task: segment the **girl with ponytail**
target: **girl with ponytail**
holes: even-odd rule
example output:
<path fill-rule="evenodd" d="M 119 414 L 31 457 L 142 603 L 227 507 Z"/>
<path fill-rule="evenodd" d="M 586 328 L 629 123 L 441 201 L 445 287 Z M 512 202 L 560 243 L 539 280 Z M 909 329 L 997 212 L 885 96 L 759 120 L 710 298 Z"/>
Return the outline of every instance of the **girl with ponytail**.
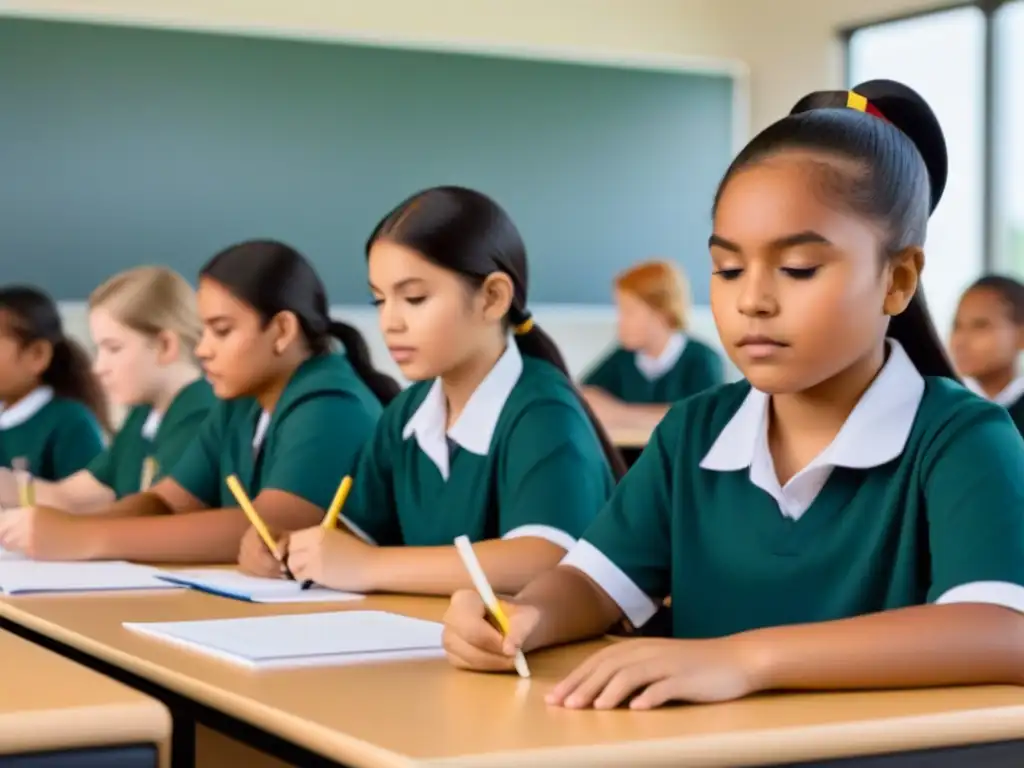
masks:
<path fill-rule="evenodd" d="M 204 329 L 195 352 L 218 399 L 180 459 L 148 491 L 131 495 L 89 516 L 70 516 L 42 506 L 0 519 L 0 546 L 45 559 L 125 559 L 162 562 L 259 562 L 266 546 L 256 537 L 225 483 L 226 476 L 236 475 L 264 521 L 276 533 L 318 523 L 343 477 L 352 473 L 361 448 L 372 433 L 384 403 L 398 391 L 397 385 L 371 367 L 366 347 L 355 330 L 330 320 L 325 288 L 311 265 L 295 250 L 279 242 L 260 240 L 237 244 L 216 255 L 201 271 L 196 301 Z M 332 339 L 347 342 L 346 354 L 332 354 Z"/>
<path fill-rule="evenodd" d="M 445 645 L 453 665 L 480 670 L 511 670 L 515 653 L 600 635 L 624 618 L 638 628 L 672 595 L 672 639 L 634 639 L 614 644 L 584 662 L 547 696 L 556 707 L 649 709 L 671 701 L 716 702 L 766 690 L 892 688 L 1020 682 L 1024 657 L 1024 629 L 1024 445 L 1005 411 L 965 390 L 956 380 L 925 307 L 920 285 L 927 222 L 946 184 L 947 164 L 943 134 L 933 112 L 915 91 L 892 81 L 871 81 L 848 92 L 814 93 L 753 139 L 729 167 L 716 195 L 709 252 L 713 266 L 710 302 L 724 347 L 746 379 L 693 396 L 672 408 L 609 503 L 560 566 L 539 576 L 512 600 L 509 631 L 504 638 L 484 620 L 485 608 L 473 591 L 456 594 L 446 617 Z"/>
<path fill-rule="evenodd" d="M 452 540 L 468 535 L 496 590 L 512 592 L 559 561 L 607 499 L 622 468 L 620 459 L 569 379 L 559 350 L 529 313 L 526 252 L 522 239 L 506 212 L 485 195 L 460 187 L 437 187 L 414 195 L 383 218 L 367 241 L 369 281 L 387 346 L 406 377 L 416 382 L 389 406 L 360 462 L 344 516 L 348 531 L 325 531 L 316 526 L 288 537 L 288 564 L 295 576 L 347 590 L 449 594 L 470 583 Z"/>
<path fill-rule="evenodd" d="M 65 336 L 57 307 L 48 295 L 32 287 L 11 286 L 0 290 L 0 467 L 10 467 L 15 462 L 36 477 L 50 481 L 60 480 L 81 470 L 103 451 L 102 431 L 109 431 L 106 402 L 99 384 L 92 372 L 89 356 L 77 342 Z M 5 487 L 14 484 L 7 473 L 2 473 Z"/>

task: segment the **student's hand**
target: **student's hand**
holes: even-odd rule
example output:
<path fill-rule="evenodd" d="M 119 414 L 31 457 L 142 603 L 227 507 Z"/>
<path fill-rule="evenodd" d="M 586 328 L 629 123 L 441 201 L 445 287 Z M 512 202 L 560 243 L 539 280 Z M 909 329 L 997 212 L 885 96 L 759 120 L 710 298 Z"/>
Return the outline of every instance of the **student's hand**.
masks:
<path fill-rule="evenodd" d="M 46 507 L 27 507 L 0 512 L 0 547 L 6 550 L 23 554 L 34 560 L 84 560 L 90 558 L 91 539 L 86 535 L 93 521 L 86 518 L 72 516 L 64 512 Z"/>
<path fill-rule="evenodd" d="M 742 645 L 732 638 L 706 640 L 645 639 L 617 642 L 591 656 L 553 689 L 546 698 L 549 704 L 574 709 L 613 709 L 637 693 L 628 706 L 632 709 L 651 709 L 673 701 L 705 703 L 726 701 L 743 697 L 759 690 L 752 661 L 743 651 Z"/>
<path fill-rule="evenodd" d="M 475 590 L 460 590 L 453 595 L 443 620 L 443 645 L 448 659 L 454 667 L 479 671 L 513 671 L 516 652 L 522 648 L 540 620 L 540 612 L 533 606 L 501 602 L 510 624 L 508 637 L 504 637 L 491 622 L 488 610 Z"/>
<path fill-rule="evenodd" d="M 289 536 L 287 564 L 298 581 L 310 580 L 319 585 L 344 591 L 367 592 L 374 590 L 374 568 L 380 551 L 377 547 L 370 545 L 341 529 L 326 529 L 318 526 L 293 533 Z"/>
<path fill-rule="evenodd" d="M 238 556 L 238 566 L 241 571 L 253 576 L 268 578 L 284 578 L 283 569 L 281 564 L 278 560 L 268 549 L 256 530 L 250 527 L 242 538 Z M 278 541 L 278 550 L 283 558 L 287 550 L 287 536 Z"/>

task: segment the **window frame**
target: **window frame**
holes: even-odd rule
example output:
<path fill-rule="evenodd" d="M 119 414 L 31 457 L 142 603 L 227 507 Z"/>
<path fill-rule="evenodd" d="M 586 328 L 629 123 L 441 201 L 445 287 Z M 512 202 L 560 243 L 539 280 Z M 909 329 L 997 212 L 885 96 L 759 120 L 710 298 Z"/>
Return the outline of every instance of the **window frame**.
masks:
<path fill-rule="evenodd" d="M 996 164 L 996 145 L 995 104 L 998 73 L 996 71 L 996 44 L 995 25 L 997 12 L 1003 6 L 1024 0 L 963 0 L 959 2 L 943 3 L 910 12 L 882 17 L 840 28 L 837 32 L 843 46 L 843 82 L 845 87 L 850 87 L 851 43 L 855 34 L 861 30 L 930 16 L 967 7 L 979 8 L 984 17 L 982 120 L 983 154 L 982 185 L 982 264 L 985 271 L 1006 267 L 1004 255 L 996 252 L 1000 233 L 999 205 L 997 201 L 998 171 Z"/>

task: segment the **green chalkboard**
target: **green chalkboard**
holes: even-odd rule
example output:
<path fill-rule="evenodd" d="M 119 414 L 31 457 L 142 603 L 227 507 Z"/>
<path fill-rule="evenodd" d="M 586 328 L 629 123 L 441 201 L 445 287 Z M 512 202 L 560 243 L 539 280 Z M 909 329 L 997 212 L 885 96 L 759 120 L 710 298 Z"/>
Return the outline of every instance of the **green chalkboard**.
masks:
<path fill-rule="evenodd" d="M 141 263 L 166 263 L 191 277 L 208 257 L 226 244 L 250 237 L 274 237 L 290 242 L 315 260 L 335 303 L 367 300 L 363 243 L 378 218 L 401 199 L 420 188 L 445 183 L 470 185 L 493 196 L 511 212 L 526 240 L 531 259 L 531 302 L 606 303 L 613 273 L 638 259 L 659 255 L 677 259 L 690 271 L 697 302 L 706 299 L 708 219 L 713 190 L 731 155 L 733 81 L 729 77 L 490 57 L 20 19 L 0 19 L 0 281 L 37 283 L 63 299 L 81 299 L 108 274 Z"/>

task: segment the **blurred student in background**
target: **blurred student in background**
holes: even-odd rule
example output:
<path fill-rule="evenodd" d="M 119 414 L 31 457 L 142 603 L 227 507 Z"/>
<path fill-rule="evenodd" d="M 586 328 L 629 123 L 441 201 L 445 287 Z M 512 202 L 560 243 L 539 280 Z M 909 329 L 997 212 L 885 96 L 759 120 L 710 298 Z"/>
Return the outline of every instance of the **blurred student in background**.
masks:
<path fill-rule="evenodd" d="M 13 464 L 37 477 L 48 480 L 60 480 L 82 470 L 103 451 L 103 431 L 109 431 L 106 401 L 99 383 L 92 372 L 89 356 L 77 342 L 65 336 L 57 306 L 48 295 L 37 289 L 25 286 L 12 286 L 0 289 L 0 466 L 11 468 Z"/>
<path fill-rule="evenodd" d="M 182 454 L 216 399 L 203 377 L 193 353 L 202 331 L 193 287 L 175 271 L 160 267 L 142 267 L 117 274 L 94 291 L 89 300 L 89 325 L 96 353 L 93 369 L 111 401 L 129 410 L 111 445 L 85 468 L 57 482 L 39 481 L 35 482 L 35 503 L 82 513 L 146 489 L 161 478 Z M 0 471 L 0 503 L 8 507 L 17 505 L 16 483 Z"/>
<path fill-rule="evenodd" d="M 968 386 L 989 399 L 1007 408 L 1018 429 L 1024 434 L 1024 377 L 1020 376 L 1018 359 L 1024 345 L 1024 284 L 1010 277 L 998 275 L 985 275 L 972 284 L 962 295 L 956 314 L 951 342 L 951 349 L 956 367 Z"/>
<path fill-rule="evenodd" d="M 196 353 L 218 400 L 179 460 L 147 491 L 131 495 L 90 515 L 70 515 L 43 505 L 0 514 L 0 547 L 48 560 L 89 560 L 122 559 L 156 562 L 221 563 L 237 559 L 250 525 L 224 481 L 234 475 L 271 531 L 291 530 L 320 522 L 342 476 L 352 473 L 361 448 L 372 432 L 384 403 L 398 392 L 398 384 L 372 368 L 364 340 L 354 328 L 331 319 L 325 288 L 311 264 L 295 250 L 280 242 L 257 240 L 231 246 L 214 257 L 201 271 L 196 300 L 204 328 Z M 344 345 L 345 355 L 332 352 L 334 338 Z"/>
<path fill-rule="evenodd" d="M 721 383 L 723 379 L 723 360 L 713 348 L 687 335 L 690 305 L 687 281 L 680 269 L 669 261 L 649 261 L 638 265 L 619 275 L 615 282 L 615 298 L 617 306 L 619 346 L 584 377 L 584 396 L 596 414 L 606 426 L 654 427 L 665 414 L 672 403 Z"/>

